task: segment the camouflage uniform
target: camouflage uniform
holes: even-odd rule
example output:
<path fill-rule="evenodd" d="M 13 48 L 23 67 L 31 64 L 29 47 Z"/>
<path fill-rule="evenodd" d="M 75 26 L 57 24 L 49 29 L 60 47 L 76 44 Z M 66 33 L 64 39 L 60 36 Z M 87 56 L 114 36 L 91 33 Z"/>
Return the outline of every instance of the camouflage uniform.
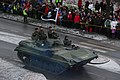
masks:
<path fill-rule="evenodd" d="M 52 32 L 53 34 L 52 30 L 49 30 L 48 33 L 48 37 L 51 38 L 52 38 Z"/>
<path fill-rule="evenodd" d="M 67 39 L 67 37 L 66 35 L 64 41 L 63 39 L 64 46 L 71 46 L 71 42 L 73 41 Z"/>
<path fill-rule="evenodd" d="M 48 37 L 51 39 L 58 39 L 59 35 L 54 31 L 51 29 L 48 31 Z"/>
<path fill-rule="evenodd" d="M 55 32 L 54 33 L 53 31 L 52 36 L 54 39 L 58 39 L 59 35 Z"/>
<path fill-rule="evenodd" d="M 35 28 L 35 32 L 32 33 L 31 39 L 37 41 L 38 40 L 38 36 L 39 32 L 38 33 L 38 28 Z"/>
<path fill-rule="evenodd" d="M 39 36 L 39 40 L 46 40 L 47 38 L 47 37 L 43 30 L 40 30 L 38 34 Z"/>

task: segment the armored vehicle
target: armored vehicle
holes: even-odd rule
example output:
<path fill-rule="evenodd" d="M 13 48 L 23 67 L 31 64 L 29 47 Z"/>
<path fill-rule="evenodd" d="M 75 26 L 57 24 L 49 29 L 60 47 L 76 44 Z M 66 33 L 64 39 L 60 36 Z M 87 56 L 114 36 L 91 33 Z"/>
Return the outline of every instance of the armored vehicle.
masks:
<path fill-rule="evenodd" d="M 20 42 L 19 44 L 20 45 L 16 47 L 15 51 L 19 52 L 17 54 L 19 59 L 26 65 L 32 66 L 38 68 L 43 69 L 50 72 L 57 74 L 60 74 L 65 71 L 71 68 L 77 68 L 82 66 L 88 63 L 95 58 L 97 58 L 97 55 L 92 52 L 92 51 L 81 48 L 78 47 L 73 45 L 71 46 L 64 46 L 64 44 L 62 44 L 59 40 L 49 39 L 51 40 L 43 41 L 36 41 L 38 42 L 31 40 L 25 40 Z"/>

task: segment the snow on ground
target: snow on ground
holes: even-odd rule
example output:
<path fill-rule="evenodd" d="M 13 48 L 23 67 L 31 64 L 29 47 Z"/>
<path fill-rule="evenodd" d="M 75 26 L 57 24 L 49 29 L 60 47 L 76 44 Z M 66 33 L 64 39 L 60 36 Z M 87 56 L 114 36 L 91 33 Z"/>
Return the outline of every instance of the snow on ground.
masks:
<path fill-rule="evenodd" d="M 10 33 L 0 32 L 0 40 L 14 44 L 18 45 L 18 43 L 22 40 L 26 40 L 28 38 L 25 37 L 13 34 Z"/>
<path fill-rule="evenodd" d="M 91 66 L 92 66 L 106 70 L 116 73 L 120 74 L 120 65 L 116 63 L 114 59 L 111 59 L 107 57 L 104 58 L 109 59 L 109 62 L 102 64 L 87 64 Z M 101 59 L 96 61 L 99 62 L 100 61 L 101 63 Z M 104 60 L 103 58 L 102 60 Z"/>
<path fill-rule="evenodd" d="M 45 76 L 43 74 L 31 72 L 22 68 L 17 67 L 14 65 L 6 61 L 5 61 L 0 58 L 0 80 L 47 80 Z"/>
<path fill-rule="evenodd" d="M 119 47 L 120 47 L 120 40 L 104 40 L 106 41 L 102 41 L 102 43 L 106 43 L 112 45 Z"/>
<path fill-rule="evenodd" d="M 92 39 L 101 41 L 102 40 L 107 40 L 107 37 L 105 36 L 93 34 L 85 34 L 84 37 L 91 38 Z"/>

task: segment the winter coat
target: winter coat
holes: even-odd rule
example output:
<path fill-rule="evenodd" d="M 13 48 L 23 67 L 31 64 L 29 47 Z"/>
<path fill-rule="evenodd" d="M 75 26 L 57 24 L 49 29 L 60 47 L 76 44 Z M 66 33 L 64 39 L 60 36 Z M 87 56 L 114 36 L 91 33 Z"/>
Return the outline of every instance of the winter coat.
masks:
<path fill-rule="evenodd" d="M 45 8 L 45 13 L 46 15 L 49 11 L 49 7 L 47 5 Z"/>
<path fill-rule="evenodd" d="M 82 0 L 78 0 L 78 7 L 81 7 L 82 5 Z"/>
<path fill-rule="evenodd" d="M 89 1 L 86 1 L 85 4 L 85 8 L 88 8 L 89 4 L 90 4 Z"/>
<path fill-rule="evenodd" d="M 95 10 L 99 10 L 100 9 L 100 5 L 101 4 L 97 3 L 95 5 Z"/>
<path fill-rule="evenodd" d="M 74 23 L 79 23 L 80 21 L 80 16 L 79 15 L 75 15 L 74 19 Z"/>
<path fill-rule="evenodd" d="M 73 17 L 72 14 L 68 14 L 67 19 L 70 21 L 72 21 Z"/>
<path fill-rule="evenodd" d="M 25 8 L 28 10 L 30 7 L 30 2 L 26 2 L 25 4 Z"/>
<path fill-rule="evenodd" d="M 106 6 L 107 6 L 105 3 L 101 2 L 100 5 L 102 11 L 105 10 L 106 10 Z"/>

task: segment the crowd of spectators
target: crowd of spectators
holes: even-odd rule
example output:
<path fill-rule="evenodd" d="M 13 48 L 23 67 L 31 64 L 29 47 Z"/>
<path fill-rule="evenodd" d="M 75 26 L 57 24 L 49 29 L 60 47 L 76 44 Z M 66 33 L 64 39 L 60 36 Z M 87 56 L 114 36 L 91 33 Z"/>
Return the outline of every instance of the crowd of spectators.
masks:
<path fill-rule="evenodd" d="M 120 40 L 120 26 L 118 25 L 114 26 L 114 28 L 111 28 L 111 26 L 104 27 L 106 26 L 104 25 L 106 20 L 117 21 L 119 24 L 120 20 L 120 12 L 118 11 L 115 12 L 113 8 L 113 4 L 114 5 L 111 1 L 110 8 L 111 9 L 110 12 L 109 17 L 106 17 L 106 12 L 107 6 L 106 2 L 102 1 L 100 3 L 97 1 L 93 4 L 92 2 L 86 1 L 84 7 L 82 4 L 82 0 L 78 0 L 78 7 L 70 6 L 69 7 L 64 5 L 61 4 L 63 3 L 55 2 L 55 3 L 51 1 L 49 4 L 46 3 L 42 1 L 42 0 L 38 2 L 37 0 L 17 0 L 11 1 L 13 0 L 7 0 L 4 2 L 5 0 L 2 0 L 0 4 L 0 9 L 4 12 L 11 13 L 19 15 L 22 15 L 23 8 L 26 8 L 28 13 L 28 16 L 33 18 L 40 19 L 41 19 L 41 15 L 47 14 L 50 10 L 57 8 L 55 7 L 59 8 L 58 16 L 56 24 L 62 26 L 69 28 L 75 28 L 88 32 L 94 32 L 105 35 L 109 37 L 115 38 L 119 38 Z"/>

